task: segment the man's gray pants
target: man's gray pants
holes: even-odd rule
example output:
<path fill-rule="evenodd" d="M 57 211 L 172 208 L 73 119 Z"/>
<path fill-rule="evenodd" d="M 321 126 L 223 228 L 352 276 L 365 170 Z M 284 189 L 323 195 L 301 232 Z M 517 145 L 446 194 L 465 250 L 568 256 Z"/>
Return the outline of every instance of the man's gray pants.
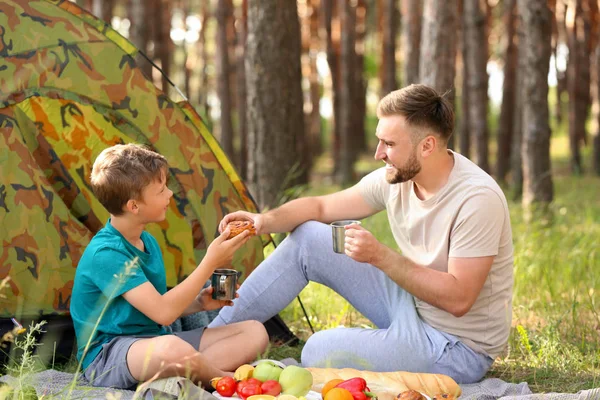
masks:
<path fill-rule="evenodd" d="M 208 327 L 213 327 L 245 320 L 258 320 L 264 322 L 278 313 L 297 297 L 310 280 L 332 288 L 375 325 L 378 329 L 358 328 L 337 328 L 320 331 L 310 336 L 303 349 L 300 361 L 304 367 L 315 367 L 352 368 L 374 371 L 399 371 L 439 373 L 448 375 L 459 383 L 479 382 L 494 361 L 489 356 L 477 353 L 454 336 L 437 330 L 422 321 L 416 310 L 413 296 L 404 290 L 377 268 L 369 264 L 356 262 L 346 255 L 333 253 L 331 229 L 327 224 L 310 221 L 299 226 L 282 243 L 243 283 L 233 307 L 225 307 Z"/>

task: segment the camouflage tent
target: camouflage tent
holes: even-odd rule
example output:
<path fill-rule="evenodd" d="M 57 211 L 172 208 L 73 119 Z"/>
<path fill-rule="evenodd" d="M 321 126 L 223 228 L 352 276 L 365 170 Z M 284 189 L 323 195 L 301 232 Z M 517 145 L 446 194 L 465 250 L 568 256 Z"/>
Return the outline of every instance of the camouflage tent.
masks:
<path fill-rule="evenodd" d="M 138 50 L 109 26 L 69 1 L 23 0 L 2 0 L 0 4 L 0 238 L 3 247 L 0 251 L 0 316 L 67 315 L 75 269 L 83 250 L 91 238 L 106 222 L 108 214 L 90 191 L 89 178 L 92 162 L 103 149 L 117 143 L 137 142 L 151 146 L 169 159 L 171 187 L 175 193 L 166 221 L 148 227 L 163 249 L 168 285 L 173 286 L 193 270 L 216 235 L 218 222 L 228 211 L 240 209 L 256 210 L 255 204 L 230 163 L 196 112 L 186 101 L 175 103 L 153 85 L 143 74 L 134 60 Z M 234 261 L 234 266 L 247 274 L 263 259 L 263 246 L 268 238 L 257 238 L 250 241 Z"/>

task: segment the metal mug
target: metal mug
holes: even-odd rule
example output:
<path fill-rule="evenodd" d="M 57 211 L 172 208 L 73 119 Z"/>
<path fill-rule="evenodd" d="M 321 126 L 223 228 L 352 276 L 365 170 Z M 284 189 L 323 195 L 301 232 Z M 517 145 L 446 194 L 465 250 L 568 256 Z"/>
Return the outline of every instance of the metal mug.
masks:
<path fill-rule="evenodd" d="M 330 224 L 332 228 L 333 248 L 334 252 L 342 254 L 346 253 L 345 252 L 345 225 L 358 224 L 359 226 L 362 222 L 355 220 L 342 220 L 340 221 L 335 221 Z"/>
<path fill-rule="evenodd" d="M 242 273 L 232 269 L 216 269 L 211 276 L 211 284 L 213 288 L 212 299 L 219 300 L 234 300 L 235 298 L 237 287 L 237 282 Z"/>

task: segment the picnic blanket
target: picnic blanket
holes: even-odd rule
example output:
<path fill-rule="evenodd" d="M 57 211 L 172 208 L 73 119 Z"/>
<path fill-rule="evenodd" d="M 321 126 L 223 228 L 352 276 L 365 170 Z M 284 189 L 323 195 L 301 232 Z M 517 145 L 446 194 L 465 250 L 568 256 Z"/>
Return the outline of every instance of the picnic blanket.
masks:
<path fill-rule="evenodd" d="M 69 399 L 118 399 L 122 400 L 153 399 L 175 399 L 183 397 L 190 399 L 211 400 L 218 400 L 216 397 L 197 386 L 189 380 L 184 378 L 168 378 L 155 381 L 148 385 L 141 385 L 137 391 L 122 390 L 93 387 L 81 376 L 74 383 L 74 374 L 67 373 L 54 370 L 47 370 L 42 372 L 28 376 L 20 383 L 16 378 L 7 375 L 0 377 L 0 381 L 12 387 L 22 387 L 29 386 L 35 389 L 38 396 Z M 464 394 L 459 399 L 478 400 L 592 400 L 600 399 L 600 388 L 581 391 L 575 394 L 554 393 L 540 394 L 533 394 L 526 383 L 513 384 L 494 378 L 490 378 L 475 384 L 461 385 Z"/>

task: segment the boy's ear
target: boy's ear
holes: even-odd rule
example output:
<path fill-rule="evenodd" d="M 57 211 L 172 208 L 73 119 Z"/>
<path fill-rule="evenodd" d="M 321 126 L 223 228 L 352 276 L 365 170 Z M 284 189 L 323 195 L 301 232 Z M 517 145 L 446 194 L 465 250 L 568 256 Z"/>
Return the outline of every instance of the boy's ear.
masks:
<path fill-rule="evenodd" d="M 136 200 L 131 199 L 129 200 L 128 200 L 125 206 L 125 211 L 130 212 L 136 215 L 139 209 Z"/>

